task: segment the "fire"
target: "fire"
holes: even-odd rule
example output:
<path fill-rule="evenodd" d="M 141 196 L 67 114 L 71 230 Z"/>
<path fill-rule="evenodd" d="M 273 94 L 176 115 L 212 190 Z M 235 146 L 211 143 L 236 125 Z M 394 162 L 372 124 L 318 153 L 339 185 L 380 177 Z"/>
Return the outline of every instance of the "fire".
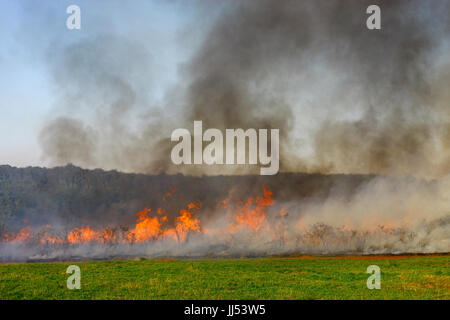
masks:
<path fill-rule="evenodd" d="M 63 243 L 63 240 L 57 237 L 52 236 L 47 233 L 46 232 L 40 240 L 39 240 L 41 244 L 52 244 Z"/>
<path fill-rule="evenodd" d="M 208 232 L 201 225 L 200 219 L 196 216 L 196 212 L 202 209 L 202 202 L 192 202 L 187 204 L 186 208 L 180 210 L 176 217 L 169 219 L 166 209 L 158 208 L 155 213 L 149 208 L 145 208 L 137 213 L 137 219 L 134 228 L 121 227 L 119 233 L 113 228 L 109 227 L 97 230 L 88 225 L 75 228 L 69 231 L 64 238 L 51 232 L 51 226 L 47 225 L 43 230 L 33 236 L 40 244 L 59 244 L 63 243 L 74 244 L 79 244 L 93 242 L 108 244 L 121 243 L 140 243 L 165 239 L 171 239 L 179 243 L 188 242 L 189 234 L 202 233 Z M 262 197 L 257 196 L 235 206 L 231 204 L 229 199 L 223 200 L 218 203 L 218 207 L 226 210 L 234 208 L 231 222 L 228 228 L 221 232 L 232 234 L 241 229 L 256 232 L 265 225 L 269 227 L 267 222 L 265 209 L 273 205 L 274 201 L 270 190 L 264 187 Z M 31 230 L 28 225 L 16 234 L 3 234 L 3 242 L 15 241 L 22 242 L 32 238 Z M 175 193 L 174 189 L 164 195 L 164 201 Z"/>
<path fill-rule="evenodd" d="M 265 207 L 272 206 L 274 202 L 272 196 L 272 192 L 265 187 L 263 187 L 263 197 L 249 198 L 245 204 L 240 208 L 236 210 L 235 220 L 236 224 L 231 227 L 233 232 L 237 232 L 237 230 L 241 228 L 246 227 L 253 231 L 258 231 L 262 227 L 266 220 Z"/>
<path fill-rule="evenodd" d="M 159 239 L 161 232 L 161 223 L 157 217 L 150 217 L 151 209 L 145 207 L 145 209 L 137 213 L 138 217 L 136 227 L 127 235 L 127 239 L 131 242 L 143 242 L 152 239 Z"/>
<path fill-rule="evenodd" d="M 31 236 L 30 232 L 30 228 L 29 226 L 24 228 L 16 235 L 15 240 L 18 241 L 24 241 L 30 238 Z"/>
<path fill-rule="evenodd" d="M 69 232 L 68 236 L 67 234 L 67 239 L 69 243 L 79 243 L 88 242 L 99 241 L 100 239 L 99 234 L 89 226 L 87 226 L 83 228 L 76 228 Z"/>
<path fill-rule="evenodd" d="M 101 231 L 101 238 L 103 242 L 107 244 L 111 244 L 115 242 L 116 238 L 116 234 L 115 230 L 109 227 L 108 226 L 105 230 Z"/>
<path fill-rule="evenodd" d="M 169 201 L 176 190 L 161 194 L 162 208 L 145 208 L 137 212 L 134 226 L 121 226 L 101 228 L 87 225 L 74 228 L 67 232 L 58 232 L 49 225 L 33 231 L 29 225 L 14 233 L 0 234 L 0 242 L 9 243 L 22 243 L 28 246 L 40 245 L 43 250 L 58 248 L 63 245 L 63 249 L 88 243 L 95 243 L 111 246 L 124 244 L 126 249 L 130 245 L 142 246 L 147 251 L 146 246 L 156 243 L 170 244 L 167 248 L 172 251 L 172 245 L 177 247 L 176 252 L 181 252 L 178 248 L 198 237 L 212 244 L 227 244 L 223 247 L 243 246 L 252 248 L 254 244 L 258 249 L 261 243 L 269 244 L 271 248 L 311 250 L 317 248 L 321 250 L 335 250 L 332 248 L 356 248 L 367 241 L 370 250 L 378 250 L 377 240 L 384 239 L 379 248 L 392 247 L 392 238 L 403 243 L 415 235 L 407 231 L 412 218 L 408 215 L 401 219 L 387 218 L 380 212 L 375 212 L 370 216 L 360 220 L 343 213 L 335 224 L 323 223 L 321 215 L 296 215 L 295 211 L 289 214 L 285 208 L 274 206 L 273 192 L 263 186 L 262 195 L 251 197 L 243 201 L 234 201 L 231 197 L 214 203 L 215 213 L 209 216 L 209 212 L 199 215 L 204 205 L 200 202 L 189 202 L 182 208 L 173 208 L 176 201 Z M 446 247 L 447 241 L 441 241 L 440 245 Z M 156 247 L 158 252 L 162 248 Z"/>
<path fill-rule="evenodd" d="M 189 210 L 197 209 L 201 208 L 201 205 L 197 205 L 191 202 L 188 206 L 188 210 L 182 209 L 180 212 L 180 216 L 177 218 L 176 233 L 178 237 L 178 240 L 182 242 L 186 240 L 187 234 L 191 231 L 196 232 L 200 232 L 200 226 L 198 218 L 192 218 L 193 212 Z"/>
<path fill-rule="evenodd" d="M 4 241 L 7 242 L 24 242 L 31 238 L 30 227 L 28 226 L 22 229 L 16 234 L 5 234 L 4 237 Z"/>
<path fill-rule="evenodd" d="M 189 232 L 200 232 L 200 222 L 198 218 L 193 218 L 193 210 L 201 208 L 201 203 L 197 204 L 193 203 L 188 204 L 188 209 L 181 209 L 180 214 L 176 219 L 176 227 L 174 228 L 162 227 L 166 225 L 168 220 L 164 210 L 160 208 L 156 211 L 158 216 L 151 217 L 151 208 L 147 208 L 137 213 L 138 217 L 136 227 L 127 234 L 127 238 L 131 243 L 136 242 L 143 242 L 151 240 L 158 240 L 162 238 L 172 238 L 180 242 L 184 242 L 186 239 Z"/>

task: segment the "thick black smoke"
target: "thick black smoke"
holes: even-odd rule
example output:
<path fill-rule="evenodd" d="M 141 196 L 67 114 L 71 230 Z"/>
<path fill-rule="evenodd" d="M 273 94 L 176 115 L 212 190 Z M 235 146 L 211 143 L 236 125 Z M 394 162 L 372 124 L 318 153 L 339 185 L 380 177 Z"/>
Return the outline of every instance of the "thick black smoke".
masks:
<path fill-rule="evenodd" d="M 225 128 L 280 128 L 281 170 L 289 171 L 400 174 L 438 177 L 450 173 L 450 112 L 448 88 L 450 84 L 449 23 L 450 5 L 449 1 L 357 1 L 345 2 L 334 0 L 318 1 L 225 1 L 216 19 L 205 31 L 201 42 L 191 58 L 180 67 L 178 84 L 167 92 L 167 100 L 161 105 L 152 104 L 152 82 L 159 77 L 151 65 L 156 58 L 144 40 L 131 36 L 126 39 L 108 35 L 85 39 L 52 55 L 51 64 L 62 107 L 70 111 L 70 116 L 50 120 L 40 135 L 45 158 L 54 164 L 74 163 L 86 167 L 99 167 L 138 172 L 226 173 L 237 171 L 222 168 L 176 167 L 170 161 L 170 134 L 173 129 L 184 126 L 192 131 L 193 120 L 203 120 L 204 127 Z M 367 30 L 366 25 L 366 7 L 377 3 L 381 8 L 382 30 Z M 80 108 L 92 110 L 90 120 L 84 126 L 76 115 Z M 309 124 L 307 137 L 302 137 L 304 117 Z M 309 147 L 312 151 L 307 155 L 302 155 L 302 149 Z M 239 172 L 252 172 L 247 166 Z M 201 28 L 192 28 L 194 33 Z"/>

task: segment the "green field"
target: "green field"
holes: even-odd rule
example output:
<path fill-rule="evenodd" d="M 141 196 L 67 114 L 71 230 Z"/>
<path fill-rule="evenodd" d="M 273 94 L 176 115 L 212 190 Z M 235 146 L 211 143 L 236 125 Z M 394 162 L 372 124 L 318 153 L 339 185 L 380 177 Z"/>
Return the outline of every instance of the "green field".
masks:
<path fill-rule="evenodd" d="M 373 257 L 315 257 L 216 259 L 146 259 L 111 261 L 8 264 L 0 264 L 0 299 L 446 299 L 450 299 L 450 286 L 449 255 L 435 256 Z M 66 279 L 70 276 L 64 272 L 70 264 L 77 264 L 81 269 L 81 290 L 70 290 L 66 288 Z M 373 263 L 381 268 L 381 290 L 369 290 L 366 286 L 367 277 L 366 268 Z"/>

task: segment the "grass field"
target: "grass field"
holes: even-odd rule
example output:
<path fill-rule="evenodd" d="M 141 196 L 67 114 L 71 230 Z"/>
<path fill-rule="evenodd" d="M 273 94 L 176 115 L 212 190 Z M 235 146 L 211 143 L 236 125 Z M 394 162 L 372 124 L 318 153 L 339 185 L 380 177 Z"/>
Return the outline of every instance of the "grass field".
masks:
<path fill-rule="evenodd" d="M 112 261 L 17 264 L 0 264 L 0 299 L 450 299 L 450 287 L 449 254 L 440 256 L 409 256 L 397 257 L 387 256 L 269 258 L 213 259 L 190 260 L 180 259 L 147 259 Z M 65 271 L 70 264 L 77 264 L 81 269 L 81 290 L 70 290 L 66 288 L 66 281 L 69 276 Z M 381 268 L 381 290 L 369 290 L 366 286 L 366 280 L 370 275 L 366 273 L 366 268 L 373 263 Z"/>

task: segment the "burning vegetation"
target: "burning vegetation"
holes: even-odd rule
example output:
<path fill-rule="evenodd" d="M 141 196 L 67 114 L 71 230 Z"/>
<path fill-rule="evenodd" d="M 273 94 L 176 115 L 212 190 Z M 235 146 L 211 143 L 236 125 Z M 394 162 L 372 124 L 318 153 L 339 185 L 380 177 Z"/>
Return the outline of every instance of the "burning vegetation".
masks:
<path fill-rule="evenodd" d="M 14 168 L 0 165 L 0 260 L 60 259 L 126 257 L 257 255 L 304 253 L 421 253 L 450 251 L 450 110 L 449 0 L 435 0 L 432 5 L 419 0 L 383 1 L 383 20 L 387 24 L 379 30 L 366 30 L 362 18 L 372 1 L 359 1 L 345 6 L 338 0 L 314 1 L 260 1 L 229 1 L 217 12 L 204 2 L 197 4 L 200 14 L 211 16 L 207 23 L 195 14 L 182 30 L 189 51 L 180 50 L 173 85 L 161 87 L 157 44 L 147 32 L 129 32 L 128 37 L 103 30 L 64 43 L 50 42 L 48 59 L 49 75 L 55 86 L 56 117 L 45 119 L 38 138 L 45 163 L 56 168 Z M 236 158 L 228 166 L 193 160 L 195 165 L 180 166 L 171 160 L 171 133 L 176 128 L 190 128 L 194 126 L 194 150 L 203 148 L 202 140 L 195 144 L 195 128 L 216 128 L 219 133 L 238 128 L 277 132 L 276 175 L 269 177 L 257 176 L 250 153 Z M 188 130 L 189 147 L 182 148 L 183 157 L 189 153 L 191 137 Z M 94 170 L 83 170 L 68 163 Z"/>
<path fill-rule="evenodd" d="M 176 215 L 170 215 L 170 200 L 176 193 L 174 189 L 166 193 L 164 201 L 168 208 L 145 208 L 137 212 L 135 226 L 107 226 L 103 228 L 96 228 L 86 225 L 65 231 L 47 225 L 34 231 L 31 226 L 25 226 L 17 232 L 4 234 L 0 246 L 1 260 L 31 260 L 126 257 L 145 256 L 155 257 L 166 256 L 255 256 L 279 254 L 310 253 L 364 253 L 448 252 L 449 244 L 450 215 L 443 215 L 439 219 L 423 220 L 418 224 L 413 212 L 398 219 L 375 213 L 366 217 L 358 222 L 355 212 L 365 199 L 361 199 L 359 203 L 340 208 L 343 204 L 333 203 L 318 206 L 311 204 L 303 209 L 303 214 L 289 212 L 299 204 L 277 203 L 271 190 L 264 186 L 261 194 L 244 200 L 225 199 L 218 202 L 213 215 L 209 214 L 200 201 L 188 202 L 186 206 L 178 210 Z M 347 210 L 346 216 L 333 215 L 337 220 L 330 220 L 327 210 Z M 399 210 L 392 207 L 393 203 L 387 203 L 391 210 Z M 374 188 L 370 194 L 376 194 Z M 407 211 L 412 208 L 402 207 Z M 308 211 L 315 211 L 312 216 Z"/>
<path fill-rule="evenodd" d="M 185 243 L 191 234 L 208 234 L 208 229 L 201 226 L 199 218 L 195 217 L 196 212 L 202 209 L 202 202 L 189 203 L 186 208 L 179 210 L 179 215 L 171 222 L 167 217 L 165 208 L 158 208 L 154 214 L 151 208 L 145 208 L 137 213 L 137 221 L 133 229 L 123 226 L 116 228 L 108 227 L 96 230 L 89 226 L 76 227 L 64 234 L 55 232 L 49 224 L 35 233 L 31 232 L 31 226 L 26 226 L 16 233 L 3 234 L 3 243 L 19 243 L 31 245 L 47 245 L 52 246 L 63 245 L 74 245 L 86 243 L 99 243 L 110 245 L 124 243 L 131 245 L 137 243 L 149 243 L 166 239 L 170 239 L 178 243 Z M 257 196 L 237 205 L 234 209 L 234 218 L 229 222 L 228 227 L 221 231 L 224 233 L 233 234 L 243 229 L 256 233 L 266 222 L 265 208 L 273 205 L 272 192 L 265 187 L 263 187 L 263 197 Z M 225 210 L 227 201 L 225 199 L 222 203 Z M 171 195 L 170 191 L 167 195 Z"/>

